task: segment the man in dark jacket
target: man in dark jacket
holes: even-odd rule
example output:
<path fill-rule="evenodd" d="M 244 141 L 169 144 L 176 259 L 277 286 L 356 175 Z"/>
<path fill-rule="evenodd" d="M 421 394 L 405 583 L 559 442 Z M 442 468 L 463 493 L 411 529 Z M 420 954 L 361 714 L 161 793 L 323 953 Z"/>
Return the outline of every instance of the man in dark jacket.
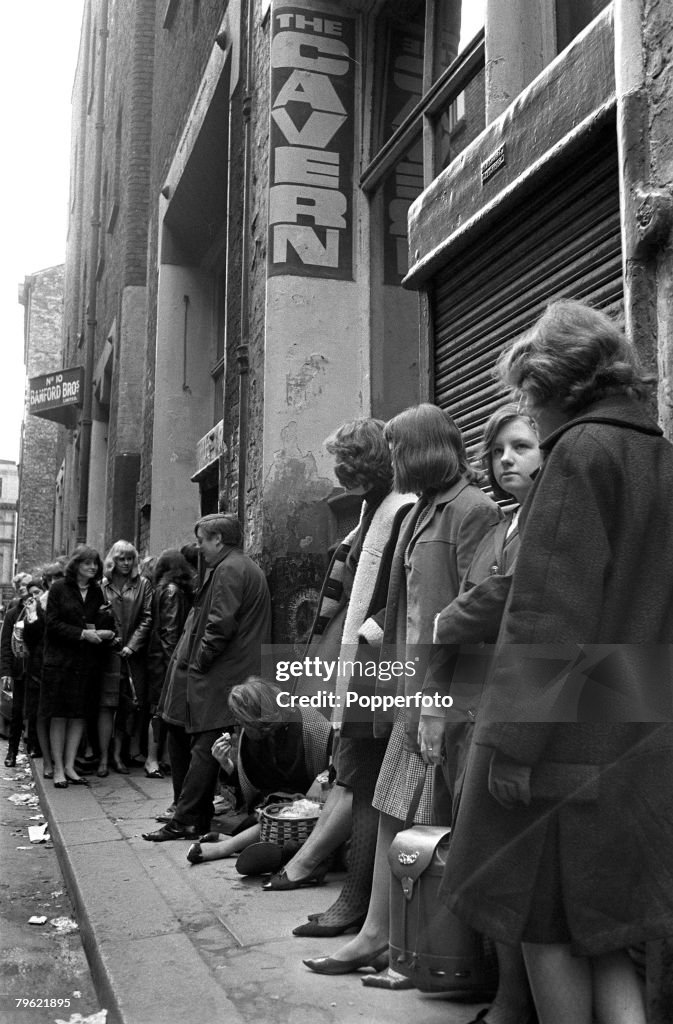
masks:
<path fill-rule="evenodd" d="M 190 738 L 189 751 L 184 752 L 184 764 L 173 764 L 173 771 L 184 776 L 172 820 L 156 832 L 144 834 L 144 839 L 157 842 L 192 837 L 209 830 L 219 766 L 211 754 L 211 747 L 222 731 L 235 728 L 226 700 L 231 688 L 261 670 L 261 646 L 270 642 L 271 620 L 271 601 L 265 577 L 258 565 L 241 550 L 241 530 L 237 517 L 218 513 L 202 517 L 195 526 L 196 537 L 206 568 L 206 573 L 168 670 L 167 683 L 172 676 L 183 680 L 186 690 L 184 704 L 184 727 Z"/>

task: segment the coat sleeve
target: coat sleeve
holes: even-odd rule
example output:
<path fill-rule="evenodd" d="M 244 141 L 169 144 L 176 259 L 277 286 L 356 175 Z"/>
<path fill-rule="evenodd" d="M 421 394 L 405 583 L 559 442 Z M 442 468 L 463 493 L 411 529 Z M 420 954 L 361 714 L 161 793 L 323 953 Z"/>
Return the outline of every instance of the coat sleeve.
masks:
<path fill-rule="evenodd" d="M 466 512 L 459 525 L 456 542 L 456 559 L 458 576 L 461 581 L 465 578 L 480 543 L 484 537 L 502 518 L 502 514 L 498 506 L 494 502 L 476 504 Z"/>
<path fill-rule="evenodd" d="M 622 499 L 618 493 L 619 472 L 599 442 L 583 431 L 561 440 L 552 452 L 534 490 L 522 534 L 520 550 L 499 645 L 499 657 L 489 684 L 486 706 L 489 719 L 478 731 L 475 740 L 523 763 L 534 764 L 541 756 L 557 721 L 565 720 L 571 709 L 564 707 L 564 680 L 581 645 L 598 641 L 605 583 L 611 562 L 609 528 Z"/>
<path fill-rule="evenodd" d="M 2 631 L 0 635 L 0 676 L 14 676 L 14 658 L 11 646 L 11 639 L 14 625 L 18 616 L 17 608 L 8 611 L 2 624 Z"/>
<path fill-rule="evenodd" d="M 152 626 L 152 587 L 148 579 L 140 578 L 139 612 L 137 624 L 126 645 L 135 653 L 141 651 L 147 643 Z"/>
<path fill-rule="evenodd" d="M 211 598 L 204 629 L 195 646 L 191 661 L 197 672 L 206 673 L 217 657 L 221 655 L 238 630 L 238 618 L 245 591 L 245 569 L 227 558 L 214 572 L 211 584 Z"/>
<path fill-rule="evenodd" d="M 183 612 L 184 596 L 179 587 L 172 584 L 163 589 L 159 599 L 159 613 L 158 634 L 163 660 L 166 666 L 167 665 L 180 637 L 184 617 Z"/>

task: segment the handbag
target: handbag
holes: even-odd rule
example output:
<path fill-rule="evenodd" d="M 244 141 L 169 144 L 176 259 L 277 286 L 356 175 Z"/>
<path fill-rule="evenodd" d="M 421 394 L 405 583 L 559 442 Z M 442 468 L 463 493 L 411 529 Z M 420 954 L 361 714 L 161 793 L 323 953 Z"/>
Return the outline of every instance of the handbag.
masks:
<path fill-rule="evenodd" d="M 120 676 L 120 687 L 119 704 L 117 713 L 121 722 L 122 730 L 129 736 L 133 734 L 136 714 L 139 709 L 139 704 L 128 661 L 122 665 Z"/>
<path fill-rule="evenodd" d="M 491 1000 L 497 986 L 497 965 L 494 946 L 449 911 L 438 894 L 449 848 L 451 827 L 412 825 L 425 782 L 423 777 L 415 790 L 407 815 L 404 829 L 397 834 L 390 847 L 388 857 L 391 873 L 390 898 L 390 967 L 411 980 L 420 991 L 449 993 L 453 998 Z"/>

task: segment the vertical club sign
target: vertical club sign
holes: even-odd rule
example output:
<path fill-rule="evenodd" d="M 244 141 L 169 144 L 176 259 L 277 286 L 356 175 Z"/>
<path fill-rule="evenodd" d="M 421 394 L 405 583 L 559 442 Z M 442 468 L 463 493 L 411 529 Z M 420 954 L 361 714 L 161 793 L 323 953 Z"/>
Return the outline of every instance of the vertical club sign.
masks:
<path fill-rule="evenodd" d="M 328 15 L 304 8 L 274 5 L 272 9 L 269 242 L 268 250 L 269 274 L 331 278 L 347 280 L 353 277 L 353 197 L 355 46 L 355 19 Z"/>

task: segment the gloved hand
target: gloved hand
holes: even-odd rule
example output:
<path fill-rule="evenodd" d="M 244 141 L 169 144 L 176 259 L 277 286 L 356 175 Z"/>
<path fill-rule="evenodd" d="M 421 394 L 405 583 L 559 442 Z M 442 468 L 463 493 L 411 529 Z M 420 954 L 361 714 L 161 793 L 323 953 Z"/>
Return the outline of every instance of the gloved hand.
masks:
<path fill-rule="evenodd" d="M 504 756 L 496 751 L 492 756 L 489 767 L 488 788 L 490 793 L 496 801 L 506 808 L 510 808 L 519 803 L 529 806 L 531 799 L 530 781 L 531 775 L 531 766 L 522 764 Z"/>

